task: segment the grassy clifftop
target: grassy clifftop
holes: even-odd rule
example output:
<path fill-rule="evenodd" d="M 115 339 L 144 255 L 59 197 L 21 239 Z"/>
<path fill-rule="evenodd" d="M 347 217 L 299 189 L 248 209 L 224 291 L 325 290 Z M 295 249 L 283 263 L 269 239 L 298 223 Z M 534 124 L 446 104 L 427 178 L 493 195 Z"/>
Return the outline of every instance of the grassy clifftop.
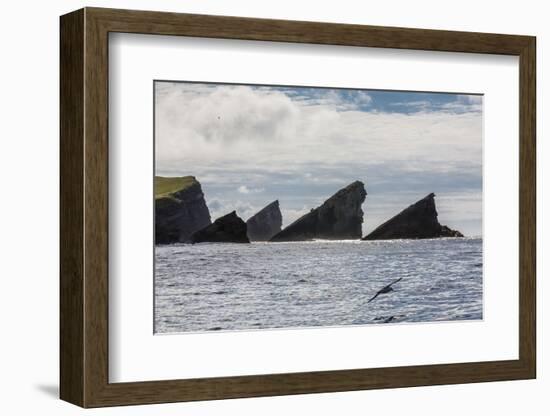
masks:
<path fill-rule="evenodd" d="M 155 199 L 170 196 L 170 194 L 183 190 L 199 182 L 193 176 L 175 177 L 167 177 L 155 176 Z"/>

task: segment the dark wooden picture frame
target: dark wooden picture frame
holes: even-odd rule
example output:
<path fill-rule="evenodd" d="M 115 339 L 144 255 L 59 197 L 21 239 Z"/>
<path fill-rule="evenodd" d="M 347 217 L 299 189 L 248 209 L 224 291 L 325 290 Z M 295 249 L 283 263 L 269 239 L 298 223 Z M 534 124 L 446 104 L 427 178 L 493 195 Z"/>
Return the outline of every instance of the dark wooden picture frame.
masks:
<path fill-rule="evenodd" d="M 536 41 L 534 37 L 524 36 L 336 24 L 92 8 L 86 8 L 61 16 L 60 56 L 61 80 L 60 103 L 61 167 L 60 190 L 60 395 L 62 399 L 83 407 L 91 407 L 327 392 L 536 378 L 536 165 L 535 133 L 536 121 Z M 519 142 L 520 167 L 519 196 L 519 359 L 515 360 L 330 371 L 123 383 L 109 383 L 108 374 L 108 83 L 108 34 L 114 32 L 354 46 L 509 55 L 518 56 L 520 69 Z"/>

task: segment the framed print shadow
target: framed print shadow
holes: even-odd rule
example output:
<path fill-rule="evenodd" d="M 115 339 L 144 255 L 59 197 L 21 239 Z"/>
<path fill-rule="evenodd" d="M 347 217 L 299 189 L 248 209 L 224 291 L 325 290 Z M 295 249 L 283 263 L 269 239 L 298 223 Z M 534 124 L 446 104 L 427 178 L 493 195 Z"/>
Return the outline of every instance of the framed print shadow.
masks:
<path fill-rule="evenodd" d="M 60 75 L 60 210 L 60 398 L 83 407 L 94 407 L 527 379 L 536 378 L 536 260 L 535 37 L 93 8 L 86 8 L 61 16 Z"/>

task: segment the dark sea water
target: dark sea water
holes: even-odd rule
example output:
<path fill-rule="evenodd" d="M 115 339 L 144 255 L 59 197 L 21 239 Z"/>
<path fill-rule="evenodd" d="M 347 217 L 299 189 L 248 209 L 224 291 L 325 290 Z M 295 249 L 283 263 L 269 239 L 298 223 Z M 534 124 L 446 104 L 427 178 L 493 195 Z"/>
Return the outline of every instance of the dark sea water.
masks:
<path fill-rule="evenodd" d="M 241 330 L 353 325 L 408 322 L 421 322 L 482 319 L 482 240 L 478 238 L 450 238 L 446 239 L 375 241 L 324 241 L 289 243 L 211 244 L 157 246 L 155 257 L 155 333 L 219 330 Z M 394 292 L 382 294 L 371 302 L 367 303 L 380 289 L 399 277 L 403 279 L 393 286 Z"/>

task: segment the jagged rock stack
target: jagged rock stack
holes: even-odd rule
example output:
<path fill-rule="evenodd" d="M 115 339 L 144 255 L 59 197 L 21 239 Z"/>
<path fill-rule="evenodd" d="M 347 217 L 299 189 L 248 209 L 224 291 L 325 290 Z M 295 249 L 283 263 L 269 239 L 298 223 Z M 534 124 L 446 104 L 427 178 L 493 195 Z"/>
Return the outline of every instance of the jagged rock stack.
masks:
<path fill-rule="evenodd" d="M 329 239 L 333 240 L 342 239 L 360 239 L 362 235 L 363 212 L 361 206 L 364 201 L 367 194 L 363 182 L 356 181 L 340 190 L 321 205 L 300 218 L 271 238 L 271 242 L 296 241 L 303 241 L 315 239 Z"/>
<path fill-rule="evenodd" d="M 363 212 L 361 207 L 367 195 L 363 182 L 356 181 L 341 189 L 323 203 L 282 230 L 282 216 L 278 200 L 272 202 L 250 218 L 245 223 L 234 211 L 212 222 L 200 183 L 193 176 L 175 177 L 157 177 L 155 179 L 155 244 L 214 242 L 248 243 L 252 241 L 267 241 L 278 242 L 323 239 L 335 240 L 342 239 L 360 239 L 362 235 Z M 435 194 L 431 193 L 373 230 L 362 240 L 407 239 L 416 239 L 446 237 L 463 237 L 462 233 L 439 223 L 435 203 Z"/>
<path fill-rule="evenodd" d="M 282 216 L 279 205 L 279 201 L 277 200 L 269 204 L 257 213 L 247 220 L 247 234 L 250 241 L 269 241 L 273 236 L 281 231 L 282 221 Z"/>
<path fill-rule="evenodd" d="M 435 193 L 431 193 L 424 198 L 418 201 L 378 227 L 362 240 L 406 239 L 417 239 L 447 237 L 463 237 L 463 234 L 439 223 L 434 199 Z"/>
<path fill-rule="evenodd" d="M 247 225 L 241 218 L 237 216 L 236 212 L 232 210 L 232 212 L 215 220 L 213 223 L 194 233 L 191 237 L 191 242 L 194 243 L 208 242 L 229 243 L 250 243 L 247 234 Z"/>
<path fill-rule="evenodd" d="M 180 242 L 188 242 L 193 233 L 211 224 L 210 214 L 206 204 L 200 183 L 193 176 L 177 177 L 156 177 L 155 178 L 155 244 L 168 244 Z"/>

